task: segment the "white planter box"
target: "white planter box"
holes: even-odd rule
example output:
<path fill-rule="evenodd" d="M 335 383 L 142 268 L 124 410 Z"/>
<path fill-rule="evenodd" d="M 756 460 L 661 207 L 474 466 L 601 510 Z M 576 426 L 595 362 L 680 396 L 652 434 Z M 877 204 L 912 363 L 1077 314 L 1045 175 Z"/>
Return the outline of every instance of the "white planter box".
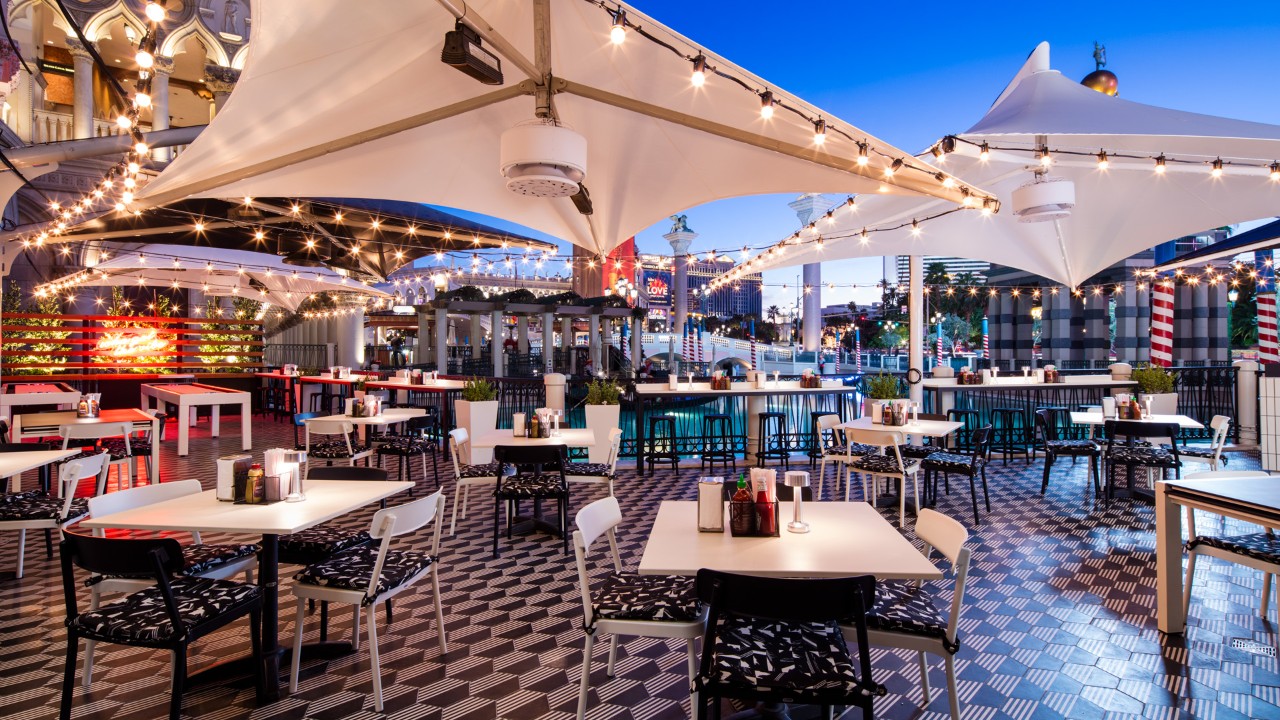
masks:
<path fill-rule="evenodd" d="M 1138 398 L 1139 403 L 1145 410 L 1146 404 L 1146 399 L 1151 397 L 1151 413 L 1155 415 L 1172 415 L 1177 414 L 1177 405 L 1178 393 L 1145 394 L 1139 393 Z"/>
<path fill-rule="evenodd" d="M 474 438 L 483 433 L 495 430 L 497 421 L 498 400 L 477 402 L 458 400 L 455 404 L 455 420 L 457 427 L 466 429 L 470 438 Z M 462 460 L 466 464 L 485 464 L 493 461 L 493 450 L 489 448 L 470 448 L 470 442 Z"/>
<path fill-rule="evenodd" d="M 606 463 L 610 452 L 609 437 L 611 429 L 620 428 L 620 405 L 585 405 L 585 411 L 587 428 L 592 430 L 595 442 L 593 446 L 588 449 L 588 458 L 590 463 Z"/>

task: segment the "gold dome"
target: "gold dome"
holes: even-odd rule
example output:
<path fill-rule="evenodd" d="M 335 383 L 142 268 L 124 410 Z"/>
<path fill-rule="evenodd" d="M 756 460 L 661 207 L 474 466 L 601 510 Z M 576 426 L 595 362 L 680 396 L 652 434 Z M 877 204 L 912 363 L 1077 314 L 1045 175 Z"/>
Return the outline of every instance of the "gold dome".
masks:
<path fill-rule="evenodd" d="M 1098 69 L 1086 76 L 1081 82 L 1081 84 L 1094 90 L 1110 96 L 1116 96 L 1118 92 L 1118 78 L 1113 72 L 1103 69 Z"/>

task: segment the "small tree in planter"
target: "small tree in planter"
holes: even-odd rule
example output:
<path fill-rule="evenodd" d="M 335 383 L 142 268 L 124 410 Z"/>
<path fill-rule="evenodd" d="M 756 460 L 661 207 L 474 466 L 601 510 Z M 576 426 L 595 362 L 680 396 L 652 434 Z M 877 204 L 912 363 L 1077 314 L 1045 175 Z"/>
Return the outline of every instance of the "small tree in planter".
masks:
<path fill-rule="evenodd" d="M 610 450 L 609 443 L 610 430 L 620 427 L 620 389 L 610 381 L 601 379 L 592 381 L 588 385 L 588 390 L 585 402 L 585 411 L 587 427 L 592 430 L 595 440 L 594 445 L 588 448 L 589 463 L 603 463 L 607 461 Z"/>
<path fill-rule="evenodd" d="M 882 372 L 878 375 L 867 377 L 865 381 L 865 394 L 863 408 L 863 416 L 872 416 L 875 423 L 881 420 L 873 408 L 877 408 L 880 401 L 900 399 L 898 378 Z"/>
<path fill-rule="evenodd" d="M 1147 397 L 1151 397 L 1151 413 L 1160 415 L 1177 413 L 1177 394 L 1174 390 L 1174 377 L 1167 369 L 1159 366 L 1147 365 L 1133 370 L 1131 378 L 1137 385 L 1139 402 L 1145 405 Z"/>
<path fill-rule="evenodd" d="M 494 384 L 485 379 L 473 377 L 464 383 L 461 398 L 455 404 L 456 425 L 467 430 L 469 437 L 473 439 L 484 433 L 496 430 L 498 406 L 498 390 Z M 481 464 L 491 462 L 493 458 L 493 449 L 467 448 L 461 461 L 467 464 Z"/>

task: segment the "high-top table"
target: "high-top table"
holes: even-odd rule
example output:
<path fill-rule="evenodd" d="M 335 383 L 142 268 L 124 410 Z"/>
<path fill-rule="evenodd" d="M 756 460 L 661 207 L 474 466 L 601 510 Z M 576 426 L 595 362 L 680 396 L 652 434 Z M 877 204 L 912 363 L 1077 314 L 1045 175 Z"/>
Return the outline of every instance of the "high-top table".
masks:
<path fill-rule="evenodd" d="M 184 457 L 188 455 L 189 445 L 189 427 L 196 426 L 198 407 L 208 405 L 211 409 L 211 437 L 219 437 L 220 427 L 220 406 L 226 404 L 239 405 L 242 442 L 242 451 L 252 450 L 252 395 L 247 392 L 201 383 L 179 384 L 148 384 L 141 384 L 141 401 L 144 409 L 163 409 L 166 403 L 178 406 L 178 455 Z"/>
<path fill-rule="evenodd" d="M 80 525 L 87 528 L 119 528 L 158 531 L 217 532 L 241 535 L 261 535 L 261 551 L 259 555 L 258 582 L 264 596 L 261 648 L 268 680 L 258 701 L 269 702 L 278 699 L 280 670 L 278 544 L 279 536 L 299 532 L 350 513 L 411 488 L 413 483 L 384 481 L 308 481 L 305 486 L 306 501 L 294 503 L 281 502 L 268 505 L 245 505 L 217 501 L 214 489 L 203 492 L 82 521 Z"/>
<path fill-rule="evenodd" d="M 968 396 L 969 407 L 980 407 L 990 399 L 993 404 L 1019 406 L 1029 409 L 1039 406 L 1063 406 L 1072 407 L 1082 404 L 1096 404 L 1113 389 L 1123 389 L 1136 387 L 1135 381 L 1114 379 L 1109 373 L 1074 375 L 1062 375 L 1062 382 L 1048 383 L 1037 381 L 1034 374 L 1027 378 L 1019 373 L 1001 373 L 995 380 L 975 385 L 959 385 L 956 378 L 926 378 L 921 383 L 924 392 L 930 396 L 931 413 L 944 414 L 955 407 L 959 396 Z"/>
<path fill-rule="evenodd" d="M 297 381 L 301 377 L 297 374 L 287 374 L 280 371 L 271 371 L 269 372 L 256 372 L 255 377 L 262 378 L 269 383 L 280 382 L 283 386 L 285 394 L 285 412 L 291 414 L 301 412 L 300 400 L 298 393 L 300 385 Z"/>
<path fill-rule="evenodd" d="M 367 390 L 387 390 L 394 393 L 393 397 L 399 403 L 398 394 L 406 393 L 405 401 L 412 403 L 414 394 L 433 394 L 441 396 L 440 409 L 441 431 L 446 432 L 453 428 L 452 399 L 456 399 L 465 385 L 465 380 L 440 378 L 434 381 L 425 381 L 420 384 L 413 384 L 404 378 L 392 378 L 387 380 L 369 381 L 366 385 Z"/>
<path fill-rule="evenodd" d="M 0 415 L 8 419 L 14 412 L 13 408 L 32 405 L 54 405 L 61 409 L 68 405 L 71 410 L 80 399 L 81 393 L 67 383 L 49 381 L 47 382 L 7 383 L 0 387 Z"/>
<path fill-rule="evenodd" d="M 15 415 L 11 436 L 14 442 L 57 436 L 61 425 L 89 425 L 109 423 L 131 423 L 134 432 L 149 431 L 151 440 L 151 451 L 148 463 L 148 477 L 159 483 L 159 442 L 161 427 L 158 418 L 140 409 L 132 408 L 101 410 L 98 418 L 78 418 L 76 411 L 63 411 Z"/>

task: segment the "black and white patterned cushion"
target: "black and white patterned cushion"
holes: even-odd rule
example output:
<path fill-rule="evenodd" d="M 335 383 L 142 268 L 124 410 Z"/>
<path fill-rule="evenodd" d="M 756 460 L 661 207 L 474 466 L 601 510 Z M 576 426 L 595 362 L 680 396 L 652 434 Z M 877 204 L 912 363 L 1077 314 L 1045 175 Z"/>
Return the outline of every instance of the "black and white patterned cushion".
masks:
<path fill-rule="evenodd" d="M 367 590 L 379 552 L 379 545 L 366 545 L 351 549 L 309 566 L 295 575 L 294 579 L 301 583 L 334 588 L 361 591 Z M 433 558 L 429 555 L 412 551 L 388 550 L 385 561 L 375 587 L 375 595 L 379 595 L 404 584 L 431 565 Z M 370 601 L 367 595 L 364 602 L 368 605 Z"/>
<path fill-rule="evenodd" d="M 101 447 L 108 452 L 113 460 L 119 460 L 131 456 L 126 449 L 124 438 L 109 438 L 102 441 Z M 141 438 L 130 438 L 128 450 L 132 452 L 132 456 L 151 455 L 151 441 Z"/>
<path fill-rule="evenodd" d="M 699 606 L 692 577 L 624 574 L 608 575 L 592 598 L 594 619 L 650 620 L 688 622 L 698 618 Z"/>
<path fill-rule="evenodd" d="M 851 456 L 864 456 L 878 454 L 880 449 L 875 446 L 857 443 L 850 443 L 840 454 Z"/>
<path fill-rule="evenodd" d="M 1150 467 L 1176 467 L 1178 463 L 1170 452 L 1156 448 L 1144 447 L 1122 447 L 1118 446 L 1111 449 L 1107 456 L 1108 460 L 1113 463 L 1124 464 L 1133 464 Z"/>
<path fill-rule="evenodd" d="M 611 466 L 607 463 L 588 463 L 566 463 L 564 470 L 565 474 L 569 476 L 599 476 L 603 477 L 612 475 Z"/>
<path fill-rule="evenodd" d="M 850 463 L 850 467 L 856 471 L 873 473 L 897 475 L 904 472 L 899 466 L 897 458 L 891 455 L 866 455 Z M 903 458 L 908 474 L 918 467 L 918 463 Z"/>
<path fill-rule="evenodd" d="M 325 556 L 332 555 L 367 543 L 372 539 L 367 531 L 353 531 L 337 527 L 321 525 L 296 533 L 279 536 L 279 549 L 281 554 Z"/>
<path fill-rule="evenodd" d="M 1201 545 L 1212 547 L 1266 562 L 1280 564 L 1280 538 L 1270 534 L 1264 532 L 1246 535 L 1222 538 L 1210 536 L 1198 536 L 1187 542 L 1186 546 L 1189 551 Z"/>
<path fill-rule="evenodd" d="M 495 496 L 506 499 L 517 499 L 541 497 L 561 497 L 567 493 L 559 474 L 544 474 L 522 473 L 504 478 L 500 486 L 495 489 Z"/>
<path fill-rule="evenodd" d="M 80 614 L 70 622 L 80 633 L 99 639 L 133 642 L 153 642 L 175 638 L 175 629 L 166 610 L 163 596 L 158 586 L 153 586 L 91 611 Z M 170 583 L 181 624 L 189 632 L 194 628 L 234 609 L 256 601 L 260 592 L 257 586 L 223 580 L 186 576 L 173 579 Z"/>
<path fill-rule="evenodd" d="M 462 465 L 459 469 L 459 478 L 496 478 L 499 472 L 499 464 L 495 462 L 472 465 Z"/>
<path fill-rule="evenodd" d="M 922 445 L 918 446 L 912 445 L 901 445 L 899 448 L 901 454 L 904 459 L 925 459 L 936 453 L 941 452 L 941 448 L 929 445 Z"/>
<path fill-rule="evenodd" d="M 867 615 L 867 625 L 871 629 L 941 639 L 947 650 L 953 654 L 959 650 L 958 638 L 955 644 L 946 641 L 947 622 L 928 596 L 927 591 L 908 583 L 890 581 L 876 583 L 876 603 Z"/>
<path fill-rule="evenodd" d="M 847 643 L 835 624 L 807 623 L 785 623 L 734 616 L 722 616 L 718 621 L 716 641 L 711 666 L 711 680 L 747 694 L 758 691 L 764 693 L 784 690 L 851 695 L 859 691 L 859 679 L 853 665 Z"/>
<path fill-rule="evenodd" d="M 376 448 L 376 453 L 381 454 L 410 456 L 423 454 L 437 450 L 437 446 L 433 443 L 417 437 L 393 436 L 386 438 Z"/>
<path fill-rule="evenodd" d="M 230 544 L 226 545 L 204 544 L 183 546 L 184 564 L 183 573 L 191 575 L 201 574 L 222 565 L 247 557 L 255 555 L 261 550 L 260 546 L 253 544 Z"/>
<path fill-rule="evenodd" d="M 1179 449 L 1179 455 L 1186 457 L 1193 457 L 1211 459 L 1214 457 L 1215 451 L 1209 448 L 1185 447 Z M 1228 456 L 1224 454 L 1219 457 L 1219 462 L 1224 466 L 1228 464 Z"/>
<path fill-rule="evenodd" d="M 1049 451 L 1056 455 L 1066 455 L 1070 456 L 1075 455 L 1081 456 L 1086 455 L 1092 455 L 1100 452 L 1100 448 L 1094 441 L 1085 439 L 1060 439 L 1058 440 L 1050 440 L 1045 443 Z"/>
<path fill-rule="evenodd" d="M 324 443 L 318 445 L 313 443 L 307 454 L 311 457 L 325 459 L 343 459 L 368 451 L 368 446 L 352 443 L 350 452 L 346 443 L 341 441 Z"/>
<path fill-rule="evenodd" d="M 62 515 L 65 499 L 50 497 L 42 491 L 30 491 L 3 496 L 0 500 L 0 521 L 54 520 L 60 522 L 82 517 L 88 514 L 87 498 L 76 498 L 72 500 L 69 513 L 65 519 Z"/>
<path fill-rule="evenodd" d="M 970 455 L 946 452 L 937 452 L 924 459 L 922 467 L 926 470 L 948 473 L 970 474 L 983 464 L 984 460 L 980 457 L 975 459 Z"/>

